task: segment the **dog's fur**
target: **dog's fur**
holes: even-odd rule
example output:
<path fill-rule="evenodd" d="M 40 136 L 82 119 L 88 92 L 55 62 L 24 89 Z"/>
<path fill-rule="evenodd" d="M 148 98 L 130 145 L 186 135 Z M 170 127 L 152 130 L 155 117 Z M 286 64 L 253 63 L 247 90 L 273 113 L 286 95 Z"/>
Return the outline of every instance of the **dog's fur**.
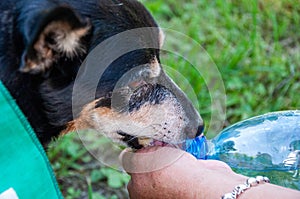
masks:
<path fill-rule="evenodd" d="M 175 84 L 169 79 L 160 66 L 159 49 L 151 48 L 139 49 L 125 54 L 113 61 L 105 71 L 99 82 L 96 92 L 96 99 L 84 106 L 81 112 L 73 118 L 72 109 L 72 95 L 74 82 L 84 59 L 97 45 L 116 34 L 132 29 L 146 27 L 157 27 L 156 22 L 140 2 L 129 0 L 125 1 L 117 0 L 7 0 L 0 3 L 0 78 L 12 95 L 34 129 L 40 141 L 45 145 L 54 137 L 61 133 L 81 128 L 92 128 L 102 132 L 112 139 L 136 148 L 148 145 L 152 139 L 168 142 L 181 142 L 186 136 L 193 137 L 202 132 L 203 124 L 199 115 L 185 96 Z M 113 107 L 111 101 L 113 91 L 118 81 L 130 71 L 136 77 L 133 81 L 130 77 L 122 88 L 131 88 L 131 95 L 127 96 L 129 108 L 125 110 Z M 162 35 L 158 28 L 151 38 L 158 46 L 162 46 Z M 137 45 L 149 39 L 140 35 L 136 39 Z M 114 47 L 118 48 L 117 42 Z"/>

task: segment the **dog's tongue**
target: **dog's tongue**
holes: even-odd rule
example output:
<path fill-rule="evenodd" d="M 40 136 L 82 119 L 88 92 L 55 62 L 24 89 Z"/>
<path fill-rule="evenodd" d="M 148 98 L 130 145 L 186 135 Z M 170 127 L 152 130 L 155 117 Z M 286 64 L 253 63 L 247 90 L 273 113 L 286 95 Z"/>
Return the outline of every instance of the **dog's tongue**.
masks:
<path fill-rule="evenodd" d="M 161 141 L 155 140 L 154 140 L 152 144 L 154 146 L 165 146 L 169 144 L 166 143 Z"/>

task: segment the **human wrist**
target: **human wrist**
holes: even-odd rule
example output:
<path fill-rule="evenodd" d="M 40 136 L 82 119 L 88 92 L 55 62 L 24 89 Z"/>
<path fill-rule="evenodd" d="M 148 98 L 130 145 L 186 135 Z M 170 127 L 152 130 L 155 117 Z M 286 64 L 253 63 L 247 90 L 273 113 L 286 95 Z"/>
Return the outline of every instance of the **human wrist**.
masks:
<path fill-rule="evenodd" d="M 270 182 L 269 178 L 262 176 L 256 176 L 255 178 L 253 177 L 248 178 L 244 183 L 241 183 L 235 186 L 232 191 L 224 194 L 221 198 L 224 199 L 235 199 L 240 198 L 241 194 L 243 194 L 243 193 L 251 188 L 255 187 L 262 184 L 269 183 L 271 183 Z"/>
<path fill-rule="evenodd" d="M 232 171 L 228 171 L 226 172 L 218 170 L 210 170 L 212 171 L 207 171 L 205 177 L 206 175 L 205 180 L 198 180 L 202 182 L 201 186 L 200 184 L 201 189 L 199 189 L 198 196 L 200 196 L 196 198 L 212 198 L 220 199 L 224 194 L 232 191 L 232 190 L 236 185 L 244 183 L 247 178 L 247 177 L 237 174 Z"/>
<path fill-rule="evenodd" d="M 296 190 L 287 188 L 280 186 L 272 184 L 266 183 L 268 184 L 263 184 L 259 186 L 254 187 L 250 189 L 240 196 L 238 199 L 256 199 L 265 198 L 280 199 L 284 198 L 293 199 L 299 199 L 300 197 L 300 192 Z"/>
<path fill-rule="evenodd" d="M 300 198 L 300 192 L 295 190 L 276 185 L 268 183 L 270 182 L 268 178 L 267 177 L 257 176 L 256 178 L 251 178 L 255 180 L 257 181 L 254 183 L 250 183 L 251 185 L 235 198 L 242 199 L 251 199 L 271 198 L 275 199 L 278 198 L 283 198 L 296 199 Z M 249 178 L 245 181 L 246 185 L 248 183 L 249 185 L 249 179 L 252 179 L 250 178 Z M 236 184 L 231 190 L 236 189 L 234 188 L 240 184 Z M 226 198 L 230 198 L 232 197 L 228 197 Z"/>

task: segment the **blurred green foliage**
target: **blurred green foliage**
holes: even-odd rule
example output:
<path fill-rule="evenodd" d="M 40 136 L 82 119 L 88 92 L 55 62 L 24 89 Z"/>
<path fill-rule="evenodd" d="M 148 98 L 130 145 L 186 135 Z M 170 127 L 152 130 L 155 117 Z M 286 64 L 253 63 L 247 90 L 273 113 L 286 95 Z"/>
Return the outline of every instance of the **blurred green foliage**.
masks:
<path fill-rule="evenodd" d="M 253 116 L 272 111 L 291 109 L 298 109 L 300 105 L 299 97 L 300 85 L 300 3 L 294 0 L 281 1 L 277 0 L 251 1 L 244 0 L 238 1 L 226 0 L 206 1 L 190 0 L 186 1 L 164 0 L 141 0 L 149 8 L 161 27 L 168 28 L 184 33 L 198 42 L 207 52 L 217 66 L 222 76 L 226 90 L 227 99 L 226 104 L 227 114 L 225 126 Z M 205 121 L 209 121 L 211 114 L 211 101 L 208 89 L 205 87 L 205 83 L 198 72 L 190 69 L 189 63 L 180 58 L 169 55 L 162 57 L 162 62 L 185 76 L 197 95 L 200 112 Z M 175 82 L 183 88 L 185 83 L 175 78 Z M 184 43 L 180 46 L 189 45 Z M 192 96 L 193 93 L 186 93 Z"/>
<path fill-rule="evenodd" d="M 199 43 L 207 52 L 220 71 L 226 90 L 227 99 L 226 104 L 226 119 L 225 126 L 253 116 L 272 111 L 291 109 L 299 109 L 300 105 L 299 95 L 300 89 L 300 5 L 298 0 L 264 0 L 256 1 L 242 0 L 238 1 L 230 0 L 216 0 L 212 1 L 188 0 L 141 0 L 151 12 L 161 27 L 175 30 L 187 35 Z M 63 137 L 49 147 L 48 154 L 64 195 L 68 198 L 125 198 L 126 189 L 125 185 L 129 178 L 126 174 L 98 165 L 93 165 L 93 157 L 87 153 L 75 134 Z M 209 91 L 200 73 L 192 68 L 186 60 L 171 53 L 163 53 L 161 58 L 163 64 L 184 76 L 187 82 L 179 78 L 171 70 L 167 70 L 178 85 L 183 88 L 195 103 L 195 98 L 199 105 L 199 111 L 206 122 L 210 120 L 211 114 L 211 101 Z M 179 40 L 178 45 L 188 49 L 190 44 Z M 186 90 L 186 84 L 191 85 L 194 90 Z M 212 134 L 208 137 L 212 137 L 216 134 Z M 201 57 L 198 62 L 201 64 Z"/>

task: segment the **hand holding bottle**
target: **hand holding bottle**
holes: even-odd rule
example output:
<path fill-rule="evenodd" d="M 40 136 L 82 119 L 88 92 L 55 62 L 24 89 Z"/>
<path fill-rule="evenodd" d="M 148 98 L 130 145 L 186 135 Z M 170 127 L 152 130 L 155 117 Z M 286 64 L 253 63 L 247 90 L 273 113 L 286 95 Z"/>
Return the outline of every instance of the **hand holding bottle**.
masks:
<path fill-rule="evenodd" d="M 131 199 L 140 198 L 146 199 L 149 198 L 182 198 L 186 199 L 193 198 L 198 199 L 205 198 L 219 198 L 226 193 L 231 191 L 235 186 L 244 182 L 248 177 L 234 173 L 227 164 L 216 160 L 199 160 L 187 153 L 183 153 L 178 159 L 171 164 L 161 169 L 144 173 L 130 173 L 131 177 L 131 180 L 128 185 L 128 189 Z M 295 199 L 300 197 L 300 192 L 270 184 L 263 184 L 252 188 L 244 192 L 240 198 L 288 198 Z M 142 160 L 138 158 L 131 158 L 133 167 L 141 165 L 153 164 L 153 160 L 147 159 Z M 154 151 L 164 154 L 163 150 L 169 147 L 151 147 L 140 151 L 136 154 L 143 153 L 150 153 Z M 181 150 L 177 149 L 170 150 L 166 149 L 170 153 L 180 153 Z M 127 157 L 124 153 L 121 158 L 123 159 Z"/>

